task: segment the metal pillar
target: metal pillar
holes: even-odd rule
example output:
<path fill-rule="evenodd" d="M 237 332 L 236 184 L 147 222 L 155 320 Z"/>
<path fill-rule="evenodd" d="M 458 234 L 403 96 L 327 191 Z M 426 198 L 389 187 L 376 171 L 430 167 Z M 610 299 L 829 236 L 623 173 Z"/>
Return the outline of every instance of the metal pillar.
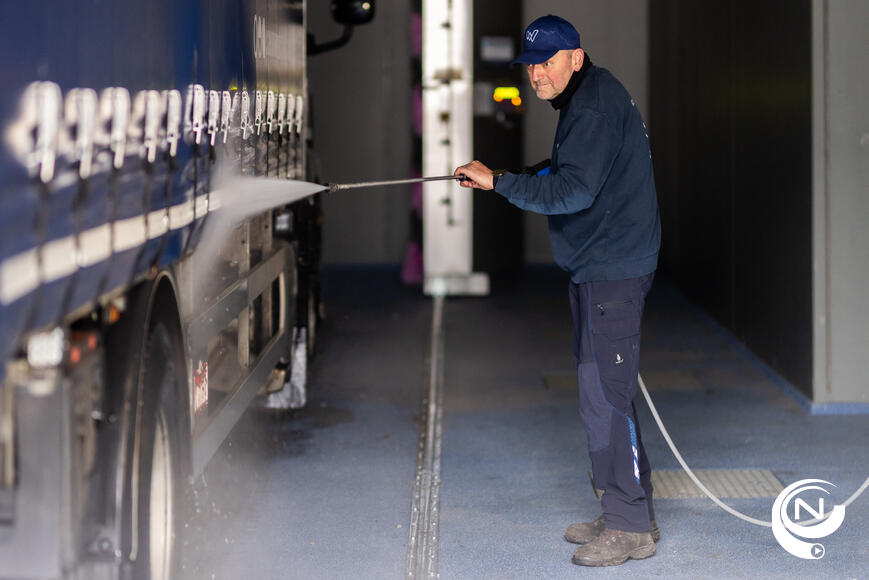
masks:
<path fill-rule="evenodd" d="M 423 3 L 423 175 L 443 175 L 451 173 L 459 165 L 472 160 L 473 101 L 473 53 L 472 0 L 428 0 Z M 424 292 L 429 295 L 486 295 L 490 289 L 487 274 L 473 272 L 473 194 L 452 182 L 433 182 L 423 185 L 423 206 Z"/>

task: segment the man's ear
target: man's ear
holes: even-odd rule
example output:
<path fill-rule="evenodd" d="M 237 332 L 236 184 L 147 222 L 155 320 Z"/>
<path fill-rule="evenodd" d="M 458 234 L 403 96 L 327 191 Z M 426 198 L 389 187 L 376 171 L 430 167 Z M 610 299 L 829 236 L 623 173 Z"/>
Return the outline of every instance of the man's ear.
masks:
<path fill-rule="evenodd" d="M 584 61 L 584 50 L 580 48 L 574 50 L 573 57 L 573 70 L 576 71 L 580 70 Z"/>

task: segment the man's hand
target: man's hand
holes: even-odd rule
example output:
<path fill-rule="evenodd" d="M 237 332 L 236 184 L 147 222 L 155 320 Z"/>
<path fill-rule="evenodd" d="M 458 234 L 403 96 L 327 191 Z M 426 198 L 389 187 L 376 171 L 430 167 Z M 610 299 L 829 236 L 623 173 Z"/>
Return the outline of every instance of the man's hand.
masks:
<path fill-rule="evenodd" d="M 493 178 L 494 172 L 486 166 L 477 160 L 457 168 L 454 173 L 455 176 L 464 175 L 467 179 L 458 182 L 463 187 L 468 187 L 477 188 L 485 190 L 493 190 Z"/>

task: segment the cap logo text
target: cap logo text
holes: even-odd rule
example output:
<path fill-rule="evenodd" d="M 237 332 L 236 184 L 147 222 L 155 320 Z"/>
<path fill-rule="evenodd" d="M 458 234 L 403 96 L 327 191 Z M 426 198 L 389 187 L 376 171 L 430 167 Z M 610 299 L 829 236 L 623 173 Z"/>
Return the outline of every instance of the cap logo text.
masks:
<path fill-rule="evenodd" d="M 533 29 L 535 30 L 531 31 L 530 30 L 526 32 L 526 38 L 529 42 L 534 43 L 538 35 L 539 31 L 539 29 Z"/>

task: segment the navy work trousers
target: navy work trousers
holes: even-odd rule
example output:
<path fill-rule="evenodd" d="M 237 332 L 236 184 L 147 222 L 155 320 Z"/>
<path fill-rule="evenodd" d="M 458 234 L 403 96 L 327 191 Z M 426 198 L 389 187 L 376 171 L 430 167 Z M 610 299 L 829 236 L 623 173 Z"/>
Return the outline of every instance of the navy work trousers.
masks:
<path fill-rule="evenodd" d="M 580 413 L 585 425 L 595 487 L 603 490 L 602 505 L 606 528 L 631 532 L 648 532 L 654 515 L 652 501 L 651 469 L 644 450 L 633 402 L 638 386 L 641 320 L 646 296 L 651 286 L 654 272 L 641 277 L 625 280 L 592 282 L 577 284 L 571 282 L 569 291 L 574 331 L 574 353 L 576 361 L 580 398 Z"/>

